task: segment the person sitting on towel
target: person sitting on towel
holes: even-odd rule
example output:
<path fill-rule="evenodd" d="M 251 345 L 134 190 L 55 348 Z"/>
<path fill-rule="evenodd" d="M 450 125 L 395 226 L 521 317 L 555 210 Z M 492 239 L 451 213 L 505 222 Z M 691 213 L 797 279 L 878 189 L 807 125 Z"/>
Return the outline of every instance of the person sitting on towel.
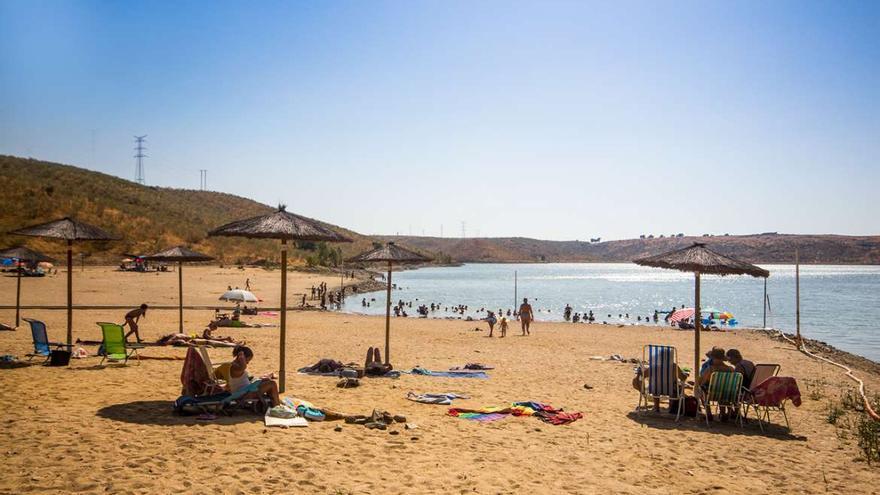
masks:
<path fill-rule="evenodd" d="M 272 379 L 272 375 L 268 375 L 252 381 L 247 372 L 247 366 L 254 356 L 253 352 L 249 347 L 243 346 L 238 346 L 233 349 L 234 359 L 230 367 L 228 386 L 230 392 L 234 393 L 243 388 L 248 388 L 248 393 L 252 392 L 261 395 L 268 395 L 272 402 L 271 406 L 273 407 L 281 404 L 277 383 Z"/>
<path fill-rule="evenodd" d="M 371 347 L 368 350 L 364 367 L 366 375 L 375 376 L 382 376 L 384 375 L 393 369 L 392 364 L 383 364 L 381 357 L 380 349 Z"/>

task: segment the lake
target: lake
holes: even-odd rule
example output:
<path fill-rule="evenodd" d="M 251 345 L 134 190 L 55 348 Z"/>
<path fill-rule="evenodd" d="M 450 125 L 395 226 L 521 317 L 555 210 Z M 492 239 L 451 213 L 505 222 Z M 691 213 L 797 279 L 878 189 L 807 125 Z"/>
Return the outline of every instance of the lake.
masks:
<path fill-rule="evenodd" d="M 482 317 L 479 308 L 506 309 L 514 307 L 514 276 L 516 272 L 518 297 L 530 299 L 540 321 L 563 321 L 563 308 L 569 303 L 577 313 L 593 310 L 597 323 L 637 323 L 637 316 L 653 316 L 654 310 L 667 310 L 674 306 L 693 306 L 693 274 L 638 266 L 630 263 L 608 264 L 559 263 L 555 264 L 468 264 L 458 267 L 433 267 L 394 273 L 393 279 L 398 288 L 392 292 L 392 300 L 412 301 L 413 307 L 406 309 L 410 317 L 415 317 L 417 305 L 435 303 L 441 306 L 431 317 L 460 316 L 443 308 L 461 304 L 469 306 L 465 316 Z M 821 340 L 847 351 L 880 361 L 880 344 L 877 333 L 880 322 L 880 266 L 811 265 L 800 268 L 801 328 L 803 337 Z M 701 306 L 732 312 L 739 322 L 738 328 L 759 328 L 763 326 L 763 280 L 746 276 L 702 276 Z M 795 327 L 795 265 L 762 265 L 772 273 L 767 282 L 769 301 L 766 326 L 794 333 Z M 371 314 L 385 314 L 385 291 L 366 294 L 370 307 L 362 307 L 362 296 L 347 298 L 343 311 Z M 617 318 L 620 313 L 631 317 Z"/>

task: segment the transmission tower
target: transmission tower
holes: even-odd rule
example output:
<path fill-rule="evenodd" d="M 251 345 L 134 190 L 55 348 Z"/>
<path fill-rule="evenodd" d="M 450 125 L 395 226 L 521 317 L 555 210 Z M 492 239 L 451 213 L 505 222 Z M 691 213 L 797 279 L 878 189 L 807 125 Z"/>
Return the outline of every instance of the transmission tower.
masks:
<path fill-rule="evenodd" d="M 134 136 L 136 144 L 135 150 L 137 154 L 133 155 L 136 159 L 136 168 L 135 181 L 138 183 L 143 185 L 145 183 L 143 161 L 143 159 L 148 156 L 143 153 L 147 148 L 143 146 L 147 135 L 141 136 Z"/>

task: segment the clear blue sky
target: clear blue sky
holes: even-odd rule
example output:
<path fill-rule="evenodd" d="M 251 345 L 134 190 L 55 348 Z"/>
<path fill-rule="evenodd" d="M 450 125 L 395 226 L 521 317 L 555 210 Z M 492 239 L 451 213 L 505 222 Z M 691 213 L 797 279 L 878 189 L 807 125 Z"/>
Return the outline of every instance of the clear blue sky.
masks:
<path fill-rule="evenodd" d="M 438 2 L 97 2 L 0 0 L 0 152 L 78 165 L 131 179 L 134 175 L 133 134 L 148 134 L 147 184 L 197 189 L 200 169 L 209 169 L 209 187 L 273 204 L 283 200 L 294 211 L 367 233 L 398 233 L 461 235 L 461 221 L 467 221 L 467 236 L 525 236 L 551 239 L 624 238 L 646 233 L 751 233 L 758 232 L 880 234 L 880 2 Z"/>

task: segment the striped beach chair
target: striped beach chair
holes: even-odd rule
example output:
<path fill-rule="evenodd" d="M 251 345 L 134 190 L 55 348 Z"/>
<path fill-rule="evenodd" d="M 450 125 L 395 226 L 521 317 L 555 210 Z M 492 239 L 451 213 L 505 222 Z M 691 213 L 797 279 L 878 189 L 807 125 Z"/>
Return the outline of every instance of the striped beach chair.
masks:
<path fill-rule="evenodd" d="M 743 375 L 738 372 L 717 372 L 712 373 L 709 383 L 707 391 L 701 394 L 707 426 L 709 425 L 709 416 L 713 403 L 716 407 L 719 414 L 722 406 L 728 407 L 735 411 L 739 411 L 740 406 L 742 399 L 742 389 Z M 740 426 L 743 427 L 742 414 L 737 414 Z"/>
<path fill-rule="evenodd" d="M 639 403 L 636 410 L 642 412 L 650 410 L 653 406 L 654 399 L 671 401 L 677 400 L 676 422 L 683 413 L 684 401 L 684 384 L 678 377 L 677 354 L 675 347 L 658 345 L 648 345 L 643 347 L 643 359 L 640 365 L 642 370 Z"/>

